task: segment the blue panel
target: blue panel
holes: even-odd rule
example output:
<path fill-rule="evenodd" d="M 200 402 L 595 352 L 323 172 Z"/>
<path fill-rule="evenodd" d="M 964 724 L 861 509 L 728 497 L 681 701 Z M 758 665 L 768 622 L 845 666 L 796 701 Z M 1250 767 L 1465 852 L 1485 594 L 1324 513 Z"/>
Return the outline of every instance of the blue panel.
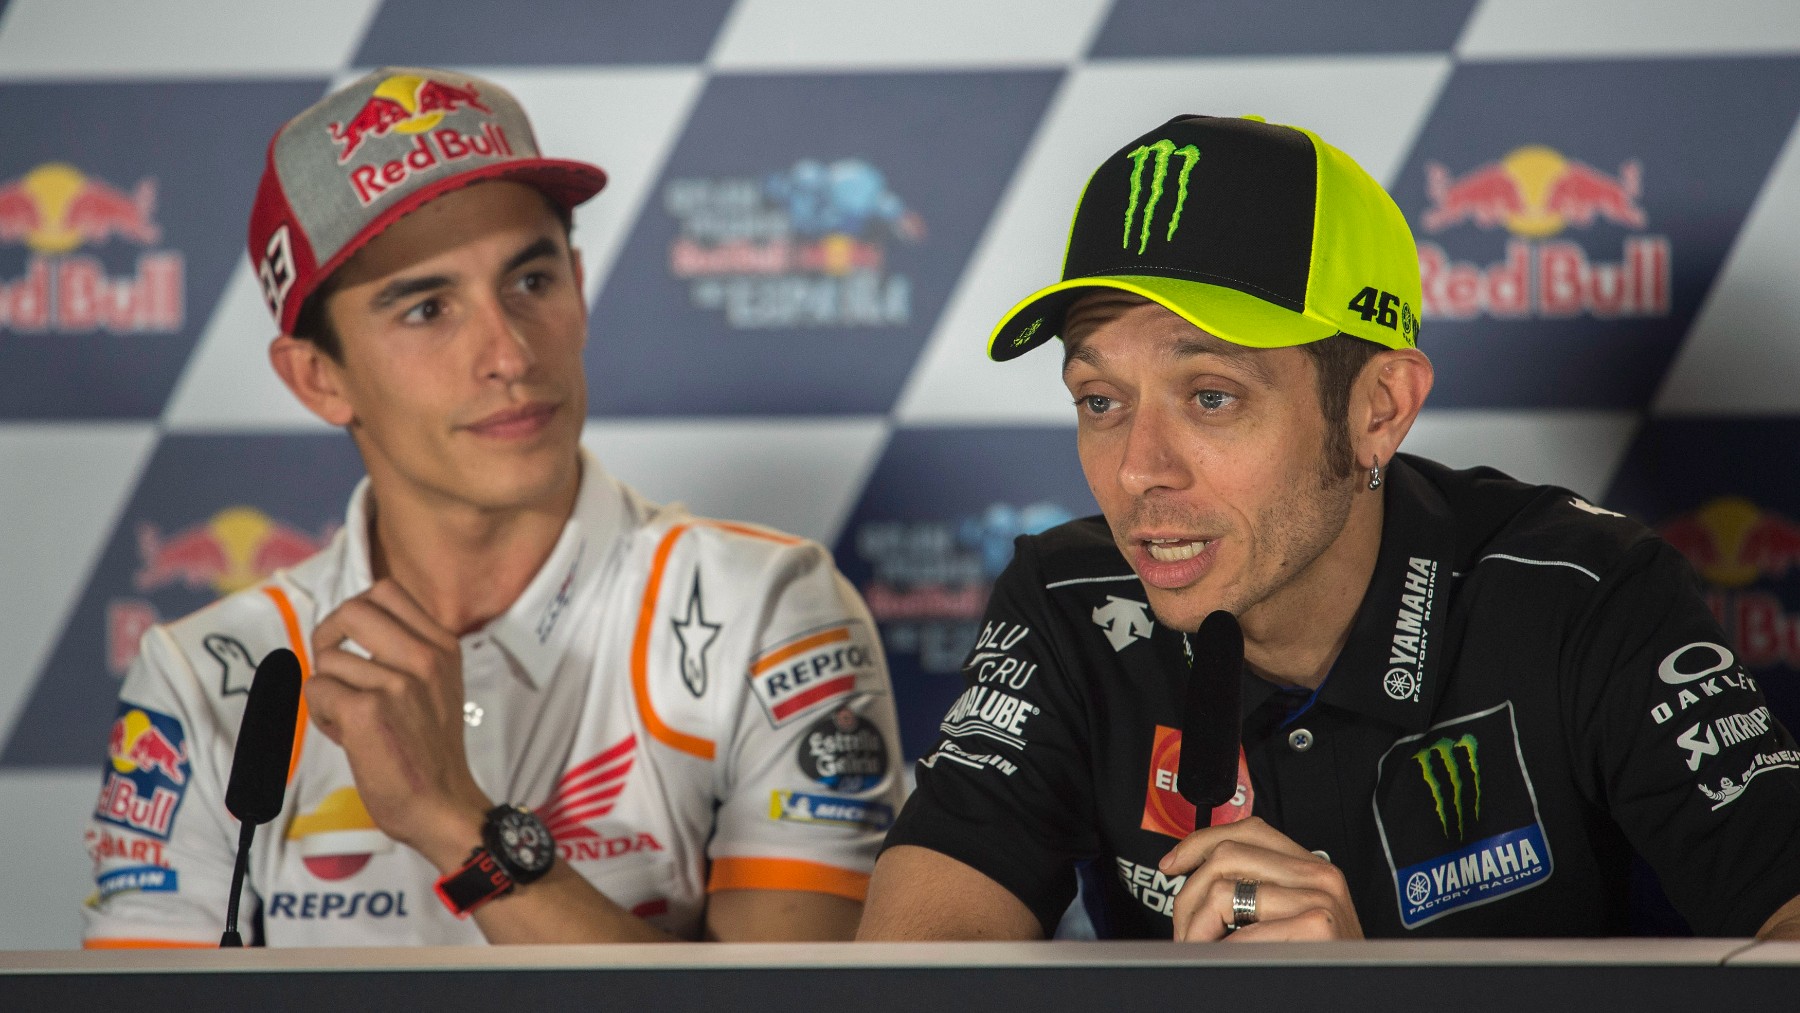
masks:
<path fill-rule="evenodd" d="M 1455 44 L 1474 6 L 1474 0 L 1292 0 L 1209 0 L 1203 4 L 1185 0 L 1119 0 L 1093 45 L 1092 57 L 1142 57 L 1416 52 L 1448 50 Z"/>
<path fill-rule="evenodd" d="M 992 582 L 1011 560 L 1014 537 L 1098 511 L 1079 469 L 1073 428 L 903 429 L 894 435 L 834 550 L 840 567 L 864 597 L 878 623 L 893 676 L 905 757 L 916 758 L 938 740 L 938 722 L 964 686 L 960 666 L 976 639 Z"/>
<path fill-rule="evenodd" d="M 606 416 L 887 413 L 1017 164 L 1060 74 L 1032 72 L 978 74 L 735 76 L 714 79 L 700 101 L 604 287 L 592 317 L 587 359 L 594 382 L 592 414 Z M 948 116 L 951 110 L 978 108 L 980 117 Z"/>
<path fill-rule="evenodd" d="M 245 257 L 243 236 L 269 138 L 286 118 L 320 97 L 325 81 L 213 84 L 153 83 L 58 85 L 0 85 L 0 122 L 6 125 L 6 143 L 0 147 L 0 419 L 151 418 L 159 415 L 233 268 Z M 246 341 L 273 337 L 272 324 L 266 333 L 243 336 Z"/>
<path fill-rule="evenodd" d="M 122 677 L 149 623 L 173 620 L 312 554 L 341 523 L 348 496 L 363 469 L 352 442 L 339 434 L 288 436 L 166 436 L 160 444 L 106 548 L 0 756 L 0 766 L 88 766 L 101 754 Z"/>
<path fill-rule="evenodd" d="M 353 62 L 359 66 L 401 65 L 474 67 L 697 62 L 707 57 L 732 0 L 681 0 L 680 4 L 650 0 L 512 0 L 503 4 L 454 0 L 385 0 Z"/>
<path fill-rule="evenodd" d="M 1640 408 L 1647 404 L 1715 277 L 1800 109 L 1800 59 L 1741 59 L 1463 65 L 1453 74 L 1393 192 L 1414 228 L 1425 276 L 1425 322 L 1420 344 L 1437 365 L 1436 407 Z"/>

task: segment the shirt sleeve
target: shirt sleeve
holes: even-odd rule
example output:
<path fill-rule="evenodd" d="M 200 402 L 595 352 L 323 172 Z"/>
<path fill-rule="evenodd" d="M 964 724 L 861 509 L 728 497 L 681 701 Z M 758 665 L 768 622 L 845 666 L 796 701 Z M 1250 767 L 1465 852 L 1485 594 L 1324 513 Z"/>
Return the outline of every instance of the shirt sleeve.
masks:
<path fill-rule="evenodd" d="M 860 599 L 821 546 L 805 543 L 781 551 L 761 604 L 759 626 L 725 720 L 730 728 L 721 759 L 708 891 L 736 889 L 802 890 L 863 900 L 875 858 L 904 793 L 896 714 L 887 668 L 873 621 Z"/>
<path fill-rule="evenodd" d="M 1800 753 L 1791 734 L 1774 718 L 1754 677 L 1739 662 L 1706 604 L 1691 568 L 1669 545 L 1655 538 L 1637 546 L 1616 573 L 1608 575 L 1574 642 L 1576 679 L 1571 749 L 1586 766 L 1590 785 L 1634 847 L 1656 871 L 1670 899 L 1699 935 L 1751 936 L 1783 903 L 1800 894 Z"/>
<path fill-rule="evenodd" d="M 965 691 L 952 705 L 940 726 L 943 737 L 917 765 L 917 785 L 885 845 L 912 845 L 928 848 L 965 863 L 1005 887 L 1034 913 L 1048 938 L 1076 893 L 1075 861 L 1096 853 L 1094 795 L 1084 735 L 1086 707 L 1066 653 L 1058 648 L 1059 630 L 1028 543 L 1020 539 L 1014 560 L 994 584 L 979 640 L 963 664 Z"/>
<path fill-rule="evenodd" d="M 216 946 L 224 927 L 231 876 L 235 861 L 236 825 L 228 826 L 223 801 L 225 767 L 215 763 L 217 724 L 192 671 L 162 626 L 147 632 L 121 690 L 118 710 L 109 732 L 97 803 L 85 834 L 85 844 L 94 862 L 96 889 L 84 909 L 84 947 L 93 948 L 156 946 Z M 247 929 L 253 920 L 256 900 L 247 891 L 239 922 Z"/>

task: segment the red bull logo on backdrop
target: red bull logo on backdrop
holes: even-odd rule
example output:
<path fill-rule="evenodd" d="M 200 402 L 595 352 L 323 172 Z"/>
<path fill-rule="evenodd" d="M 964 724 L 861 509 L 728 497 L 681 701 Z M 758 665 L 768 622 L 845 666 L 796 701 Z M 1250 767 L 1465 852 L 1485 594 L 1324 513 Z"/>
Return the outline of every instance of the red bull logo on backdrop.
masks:
<path fill-rule="evenodd" d="M 123 702 L 108 736 L 108 759 L 103 771 L 103 785 L 94 811 L 97 819 L 163 840 L 167 840 L 189 780 L 190 766 L 183 727 L 176 718 Z"/>
<path fill-rule="evenodd" d="M 1435 161 L 1426 164 L 1427 194 L 1432 203 L 1416 224 L 1433 234 L 1466 227 L 1510 233 L 1499 261 L 1486 264 L 1454 260 L 1437 242 L 1419 242 L 1425 316 L 1443 319 L 1561 317 L 1615 318 L 1665 316 L 1670 312 L 1671 250 L 1667 236 L 1643 234 L 1649 219 L 1639 202 L 1643 186 L 1643 169 L 1637 160 L 1626 161 L 1612 174 L 1539 144 L 1518 148 L 1498 161 L 1457 173 Z M 1595 254 L 1563 234 L 1571 229 L 1587 230 L 1602 222 L 1629 230 L 1616 257 Z"/>
<path fill-rule="evenodd" d="M 1739 661 L 1752 670 L 1779 666 L 1800 669 L 1800 614 L 1790 613 L 1783 599 L 1769 586 L 1800 570 L 1800 525 L 1780 514 L 1760 508 L 1746 498 L 1727 496 L 1709 501 L 1690 514 L 1674 518 L 1661 525 L 1657 531 L 1689 560 L 1708 586 L 1707 599 L 1713 613 L 1735 646 Z"/>
<path fill-rule="evenodd" d="M 845 158 L 828 164 L 807 158 L 764 178 L 684 179 L 671 182 L 664 193 L 664 208 L 681 223 L 670 249 L 670 274 L 689 283 L 690 300 L 697 309 L 722 311 L 730 326 L 741 329 L 902 326 L 912 318 L 912 279 L 887 268 L 887 246 L 896 240 L 915 244 L 925 237 L 924 220 L 888 189 L 884 173 L 862 159 Z"/>
<path fill-rule="evenodd" d="M 156 525 L 146 522 L 137 526 L 139 565 L 132 582 L 139 592 L 152 592 L 173 587 L 210 592 L 221 597 L 263 581 L 277 570 L 294 566 L 319 551 L 333 534 L 331 528 L 315 536 L 269 516 L 261 510 L 242 505 L 226 508 L 205 521 L 172 534 L 163 534 Z M 160 620 L 156 608 L 145 598 L 120 598 L 108 603 L 108 661 L 115 675 L 122 675 L 136 657 L 138 640 L 149 626 Z"/>
<path fill-rule="evenodd" d="M 32 251 L 22 277 L 0 280 L 0 330 L 22 333 L 163 333 L 179 331 L 184 324 L 185 257 L 178 251 L 154 248 L 139 255 L 132 275 L 112 276 L 97 257 L 79 251 L 118 242 L 153 248 L 163 238 L 155 217 L 157 183 L 150 177 L 125 190 L 64 162 L 41 164 L 15 180 L 0 183 L 0 243 L 22 244 Z"/>

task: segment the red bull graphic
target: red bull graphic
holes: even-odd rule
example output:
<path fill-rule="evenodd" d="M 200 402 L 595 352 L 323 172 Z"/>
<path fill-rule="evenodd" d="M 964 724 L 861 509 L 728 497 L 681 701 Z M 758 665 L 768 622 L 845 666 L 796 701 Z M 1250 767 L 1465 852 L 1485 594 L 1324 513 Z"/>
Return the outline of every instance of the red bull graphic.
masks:
<path fill-rule="evenodd" d="M 1750 670 L 1764 670 L 1779 666 L 1800 670 L 1800 614 L 1790 613 L 1784 601 L 1768 586 L 1800 571 L 1800 524 L 1778 513 L 1761 508 L 1743 497 L 1727 496 L 1710 500 L 1692 513 L 1674 518 L 1659 526 L 1658 533 L 1684 554 L 1708 586 L 1706 598 L 1713 614 L 1730 639 L 1739 661 Z"/>
<path fill-rule="evenodd" d="M 653 836 L 645 833 L 617 832 L 610 835 L 601 832 L 595 825 L 612 812 L 628 784 L 627 777 L 634 765 L 637 742 L 635 735 L 628 736 L 565 772 L 550 799 L 537 809 L 537 814 L 555 838 L 563 860 L 571 862 L 600 860 L 645 851 L 660 851 L 664 848 Z"/>
<path fill-rule="evenodd" d="M 286 839 L 296 842 L 304 866 L 315 877 L 329 881 L 345 880 L 361 871 L 375 855 L 392 851 L 395 845 L 375 824 L 354 787 L 343 787 L 330 792 L 313 808 L 295 815 L 286 832 Z"/>
<path fill-rule="evenodd" d="M 762 179 L 683 179 L 669 183 L 664 196 L 665 209 L 681 223 L 670 249 L 670 274 L 690 283 L 690 299 L 696 308 L 722 311 L 730 326 L 741 329 L 900 326 L 912 319 L 912 288 L 909 276 L 887 270 L 887 248 L 893 242 L 918 243 L 926 237 L 923 219 L 888 189 L 885 174 L 863 159 L 847 158 L 828 163 L 804 158 L 787 171 L 772 173 Z"/>
<path fill-rule="evenodd" d="M 340 164 L 348 161 L 368 136 L 382 137 L 393 131 L 411 135 L 424 133 L 436 126 L 446 115 L 466 106 L 491 114 L 491 109 L 481 102 L 477 91 L 472 85 L 462 87 L 414 75 L 397 75 L 386 79 L 375 88 L 373 94 L 356 115 L 346 122 L 328 124 L 332 139 L 342 147 L 339 157 Z"/>
<path fill-rule="evenodd" d="M 239 505 L 222 510 L 207 520 L 165 537 L 153 523 L 140 523 L 136 531 L 140 564 L 132 582 L 139 592 L 152 592 L 171 587 L 208 591 L 220 597 L 261 582 L 280 569 L 294 566 L 320 551 L 336 530 L 331 526 L 314 536 L 276 519 L 256 508 Z M 120 598 L 109 603 L 107 615 L 107 657 L 114 675 L 122 675 L 136 657 L 138 643 L 144 631 L 159 620 L 155 606 L 142 598 Z"/>
<path fill-rule="evenodd" d="M 18 179 L 0 184 L 0 243 L 22 243 L 32 251 L 22 277 L 0 281 L 0 329 L 22 334 L 107 332 L 116 334 L 173 332 L 182 329 L 185 317 L 185 257 L 176 250 L 152 250 L 139 255 L 133 276 L 112 277 L 97 257 L 76 252 L 120 241 L 150 248 L 163 239 L 155 216 L 157 181 L 145 178 L 127 191 L 64 162 L 40 164 Z"/>
<path fill-rule="evenodd" d="M 450 127 L 438 128 L 446 116 L 468 107 L 493 115 L 473 86 L 458 86 L 414 75 L 396 75 L 381 82 L 359 112 L 347 121 L 327 125 L 332 139 L 341 146 L 339 164 L 348 163 L 369 137 L 382 138 L 392 133 L 413 136 L 412 145 L 396 156 L 392 145 L 383 148 L 377 161 L 354 166 L 347 177 L 361 205 L 368 206 L 392 189 L 402 186 L 416 173 L 473 156 L 509 156 L 514 153 L 502 127 L 494 121 L 483 122 L 478 133 L 466 133 Z"/>
<path fill-rule="evenodd" d="M 167 840 L 189 779 L 189 762 L 182 725 L 176 718 L 124 702 L 108 736 L 108 761 L 103 773 L 103 784 L 94 815 L 97 819 L 159 839 Z"/>
<path fill-rule="evenodd" d="M 1425 316 L 1445 319 L 1593 316 L 1597 318 L 1664 316 L 1670 312 L 1671 252 L 1666 235 L 1628 235 L 1617 261 L 1590 260 L 1588 250 L 1571 240 L 1553 238 L 1571 227 L 1586 229 L 1603 222 L 1635 231 L 1648 228 L 1648 216 L 1638 202 L 1642 192 L 1642 166 L 1635 160 L 1624 162 L 1615 176 L 1544 146 L 1532 145 L 1517 149 L 1500 160 L 1456 175 L 1436 161 L 1426 164 L 1427 192 L 1433 204 L 1418 220 L 1424 231 L 1434 234 L 1469 224 L 1484 230 L 1503 229 L 1512 235 L 1499 262 L 1486 265 L 1453 260 L 1437 242 L 1419 242 Z"/>

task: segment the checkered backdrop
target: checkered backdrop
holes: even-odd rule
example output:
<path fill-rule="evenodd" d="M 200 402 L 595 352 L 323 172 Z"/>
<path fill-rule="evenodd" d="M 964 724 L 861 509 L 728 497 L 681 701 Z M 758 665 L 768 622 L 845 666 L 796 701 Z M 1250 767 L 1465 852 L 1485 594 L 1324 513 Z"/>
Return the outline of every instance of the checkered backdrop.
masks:
<path fill-rule="evenodd" d="M 575 216 L 592 298 L 588 442 L 608 467 L 653 497 L 785 528 L 829 544 L 882 623 L 910 755 L 930 738 L 1011 537 L 1094 510 L 1073 456 L 1072 415 L 1049 354 L 998 367 L 982 357 L 987 330 L 1013 301 L 1057 275 L 1068 215 L 1089 170 L 1127 139 L 1178 113 L 1255 114 L 1316 129 L 1386 182 L 1415 226 L 1426 276 L 1424 347 L 1436 362 L 1439 384 L 1406 449 L 1567 487 L 1658 526 L 1696 562 L 1740 653 L 1793 725 L 1800 718 L 1800 482 L 1794 468 L 1800 431 L 1800 141 L 1800 7 L 1787 0 L 897 0 L 865 5 L 826 0 L 509 0 L 319 0 L 302 6 L 206 0 L 0 0 L 0 813 L 0 947 L 70 947 L 91 876 L 79 833 L 93 797 L 118 680 L 145 625 L 182 614 L 307 554 L 331 532 L 360 467 L 347 439 L 307 416 L 276 383 L 263 354 L 272 332 L 242 247 L 265 140 L 278 123 L 337 84 L 381 64 L 456 66 L 503 82 L 532 110 L 544 150 L 604 165 L 612 184 Z"/>

